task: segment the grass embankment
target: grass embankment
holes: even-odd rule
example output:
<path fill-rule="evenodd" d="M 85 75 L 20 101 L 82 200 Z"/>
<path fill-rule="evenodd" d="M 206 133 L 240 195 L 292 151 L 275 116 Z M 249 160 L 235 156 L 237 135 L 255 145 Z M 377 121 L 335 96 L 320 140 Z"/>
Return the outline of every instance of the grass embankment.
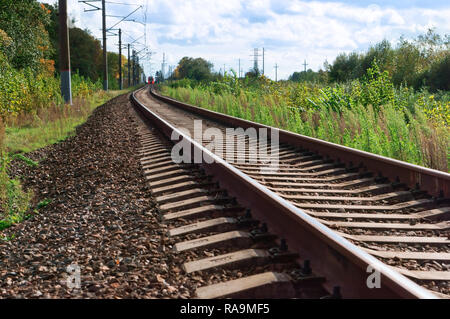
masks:
<path fill-rule="evenodd" d="M 439 170 L 448 171 L 450 137 L 450 94 L 442 91 L 440 95 L 431 95 L 425 91 L 419 92 L 406 88 L 394 88 L 387 75 L 379 73 L 363 81 L 356 81 L 343 85 L 328 86 L 311 83 L 296 84 L 291 82 L 277 83 L 263 78 L 257 86 L 246 86 L 242 81 L 231 77 L 223 81 L 197 85 L 181 81 L 162 87 L 162 93 L 175 99 L 208 109 L 320 139 Z"/>
<path fill-rule="evenodd" d="M 86 98 L 75 98 L 72 106 L 53 106 L 40 110 L 35 114 L 24 114 L 11 121 L 6 127 L 5 146 L 8 153 L 13 154 L 30 152 L 65 139 L 73 134 L 77 126 L 85 122 L 94 109 L 109 100 L 121 94 L 128 92 L 128 90 L 110 91 L 106 92 L 102 91 L 97 92 Z"/>
<path fill-rule="evenodd" d="M 12 160 L 16 159 L 24 161 L 26 165 L 37 166 L 38 164 L 23 154 L 61 141 L 74 134 L 76 127 L 85 122 L 94 109 L 117 96 L 129 92 L 132 88 L 119 91 L 98 91 L 83 98 L 78 97 L 73 100 L 73 105 L 55 105 L 39 109 L 35 112 L 21 114 L 16 117 L 7 119 L 5 125 L 0 120 L 0 230 L 19 222 L 37 212 L 38 209 L 48 204 L 50 200 L 46 199 L 36 205 L 36 208 L 32 209 L 31 205 L 33 194 L 30 190 L 23 190 L 20 179 L 10 178 L 8 174 L 8 169 Z"/>

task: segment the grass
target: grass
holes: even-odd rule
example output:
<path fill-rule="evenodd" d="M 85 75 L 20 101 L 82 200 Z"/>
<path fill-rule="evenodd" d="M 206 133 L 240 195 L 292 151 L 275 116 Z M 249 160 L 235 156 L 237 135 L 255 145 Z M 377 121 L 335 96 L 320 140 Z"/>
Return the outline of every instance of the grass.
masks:
<path fill-rule="evenodd" d="M 11 157 L 5 152 L 3 143 L 2 142 L 6 133 L 2 122 L 0 122 L 0 230 L 10 226 L 11 225 L 24 219 L 29 208 L 32 197 L 32 191 L 25 192 L 22 188 L 20 180 L 16 179 L 11 179 L 8 175 L 8 169 L 11 159 Z"/>
<path fill-rule="evenodd" d="M 30 203 L 33 195 L 31 191 L 26 192 L 22 188 L 20 181 L 16 179 L 7 179 L 1 178 L 0 187 L 5 190 L 5 194 L 3 194 L 2 203 L 3 212 L 0 221 L 0 231 L 18 222 L 19 222 L 32 215 L 27 213 L 30 207 Z"/>
<path fill-rule="evenodd" d="M 0 231 L 36 214 L 38 210 L 50 204 L 52 199 L 44 199 L 37 203 L 35 210 L 31 209 L 33 196 L 33 192 L 23 190 L 20 179 L 12 179 L 7 175 L 10 161 L 16 158 L 23 161 L 31 167 L 35 167 L 39 164 L 22 154 L 59 142 L 74 134 L 76 127 L 85 122 L 94 109 L 100 105 L 117 96 L 130 91 L 134 88 L 124 90 L 104 92 L 99 90 L 86 98 L 75 98 L 72 106 L 66 105 L 53 105 L 46 108 L 41 108 L 32 113 L 21 114 L 16 117 L 7 119 L 5 126 L 0 119 Z M 2 238 L 7 241 L 12 238 Z"/>
<path fill-rule="evenodd" d="M 450 132 L 448 124 L 442 120 L 449 114 L 440 112 L 433 117 L 427 116 L 427 111 L 432 102 L 432 96 L 425 96 L 427 105 L 406 90 L 405 97 L 399 98 L 394 95 L 401 90 L 392 88 L 386 93 L 388 87 L 384 82 L 376 83 L 372 82 L 364 83 L 356 82 L 350 86 L 323 87 L 306 84 L 295 85 L 291 83 L 281 84 L 267 81 L 257 88 L 242 88 L 233 91 L 233 86 L 229 85 L 230 89 L 215 92 L 212 84 L 194 87 L 162 86 L 162 93 L 175 99 L 211 110 L 253 121 L 362 150 L 443 171 L 448 171 L 449 160 Z M 448 100 L 440 104 L 448 111 L 449 105 Z M 409 97 L 411 101 L 405 102 Z"/>
<path fill-rule="evenodd" d="M 22 154 L 15 154 L 13 157 L 13 158 L 22 160 L 24 162 L 29 166 L 32 167 L 36 167 L 40 164 L 39 163 L 27 157 Z"/>
<path fill-rule="evenodd" d="M 45 200 L 41 200 L 37 205 L 38 210 L 39 209 L 45 207 L 51 203 L 51 199 L 43 199 Z"/>
<path fill-rule="evenodd" d="M 5 146 L 7 151 L 12 154 L 23 153 L 27 153 L 38 149 L 61 141 L 74 134 L 76 127 L 85 122 L 88 117 L 96 107 L 121 94 L 128 92 L 129 90 L 101 92 L 97 92 L 85 99 L 78 98 L 74 99 L 72 106 L 58 106 L 54 105 L 50 107 L 36 111 L 34 114 L 23 114 L 12 120 L 7 123 L 6 130 Z"/>

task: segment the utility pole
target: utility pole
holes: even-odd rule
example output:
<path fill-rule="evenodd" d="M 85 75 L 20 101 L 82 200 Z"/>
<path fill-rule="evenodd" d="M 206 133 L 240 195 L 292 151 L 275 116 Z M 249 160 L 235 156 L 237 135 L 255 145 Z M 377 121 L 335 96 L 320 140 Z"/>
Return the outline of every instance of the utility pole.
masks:
<path fill-rule="evenodd" d="M 263 68 L 262 73 L 264 76 L 264 69 L 265 63 L 264 65 L 265 61 L 265 50 L 263 46 L 262 60 L 263 58 Z"/>
<path fill-rule="evenodd" d="M 275 64 L 275 82 L 277 82 L 277 72 L 278 68 L 279 68 L 277 64 Z"/>
<path fill-rule="evenodd" d="M 102 24 L 103 44 L 103 73 L 104 79 L 103 84 L 103 88 L 106 92 L 108 89 L 108 74 L 107 53 L 106 32 L 106 7 L 105 0 L 102 0 Z"/>
<path fill-rule="evenodd" d="M 121 90 L 123 89 L 122 72 L 122 47 L 121 34 L 121 30 L 119 27 L 119 89 Z"/>
<path fill-rule="evenodd" d="M 165 78 L 165 53 L 163 53 L 163 60 L 161 68 L 161 72 L 162 80 L 163 82 Z"/>
<path fill-rule="evenodd" d="M 139 62 L 139 56 L 136 56 L 136 64 L 137 62 L 136 71 L 136 81 L 137 83 L 135 84 L 140 84 L 140 77 Z"/>
<path fill-rule="evenodd" d="M 131 64 L 130 55 L 130 46 L 129 42 L 127 46 L 128 50 L 128 61 L 127 65 L 128 69 L 128 87 L 132 86 L 131 85 L 130 68 L 130 62 Z"/>
<path fill-rule="evenodd" d="M 170 66 L 169 67 L 169 77 L 172 78 L 173 78 L 174 66 L 172 65 Z"/>
<path fill-rule="evenodd" d="M 135 54 L 135 50 L 132 50 L 132 58 L 133 64 L 132 73 L 132 77 L 133 81 L 132 79 L 133 86 L 136 85 L 136 81 L 135 77 L 136 73 L 136 65 Z"/>
<path fill-rule="evenodd" d="M 136 86 L 138 83 L 138 70 L 139 66 L 137 57 L 137 53 L 135 50 L 133 62 L 134 68 L 134 82 Z"/>
<path fill-rule="evenodd" d="M 303 63 L 304 67 L 304 71 L 306 74 L 306 67 L 308 64 L 306 62 L 306 58 L 304 61 L 304 65 Z"/>
<path fill-rule="evenodd" d="M 102 30 L 103 52 L 103 88 L 106 92 L 108 89 L 108 72 L 107 49 L 107 32 L 113 30 L 117 25 L 123 21 L 130 21 L 137 22 L 133 20 L 125 20 L 128 18 L 138 10 L 144 7 L 140 5 L 136 9 L 124 17 L 119 21 L 109 28 L 106 27 L 106 1 L 104 0 L 78 0 L 78 2 L 83 3 L 91 9 L 85 9 L 84 12 L 87 12 L 101 10 L 102 12 Z M 112 2 L 108 1 L 108 3 L 115 4 L 126 5 L 126 3 L 122 3 Z M 101 8 L 94 3 L 101 2 L 102 5 Z M 109 16 L 112 17 L 120 18 L 120 16 Z"/>
<path fill-rule="evenodd" d="M 226 68 L 224 63 L 223 75 L 225 78 L 225 70 Z"/>
<path fill-rule="evenodd" d="M 60 64 L 61 86 L 61 92 L 64 99 L 65 103 L 72 105 L 71 80 L 70 59 L 69 36 L 67 22 L 67 0 L 59 0 L 59 25 L 60 57 Z"/>
<path fill-rule="evenodd" d="M 239 60 L 238 77 L 239 79 L 241 76 L 241 67 L 240 58 Z"/>

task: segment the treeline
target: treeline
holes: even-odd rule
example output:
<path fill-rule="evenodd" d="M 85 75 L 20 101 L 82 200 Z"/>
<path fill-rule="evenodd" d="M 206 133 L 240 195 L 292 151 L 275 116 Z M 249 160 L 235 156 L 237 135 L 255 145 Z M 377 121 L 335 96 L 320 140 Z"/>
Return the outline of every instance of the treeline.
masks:
<path fill-rule="evenodd" d="M 51 57 L 53 49 L 47 29 L 51 23 L 49 9 L 35 1 L 18 0 L 20 1 L 2 0 L 0 4 L 0 117 L 4 121 L 21 113 L 25 113 L 60 101 L 59 84 L 54 76 L 55 72 L 54 61 Z M 93 83 L 84 83 L 89 87 Z"/>
<path fill-rule="evenodd" d="M 20 71 L 28 70 L 36 76 L 42 74 L 58 76 L 59 72 L 59 35 L 58 8 L 49 4 L 39 3 L 35 0 L 0 0 L 0 53 L 3 59 L 13 68 Z M 77 74 L 93 82 L 102 82 L 102 56 L 103 52 L 100 41 L 93 37 L 88 30 L 73 27 L 69 30 L 71 64 L 72 74 Z M 108 52 L 108 70 L 110 89 L 117 89 L 119 76 L 119 54 L 112 52 Z M 126 72 L 128 62 L 126 57 L 122 55 L 122 69 L 125 88 L 128 81 Z M 138 71 L 142 72 L 140 66 Z"/>
<path fill-rule="evenodd" d="M 431 94 L 426 89 L 416 90 L 405 86 L 395 87 L 387 70 L 381 71 L 377 63 L 373 64 L 362 78 L 342 83 L 327 84 L 309 81 L 302 82 L 284 81 L 276 82 L 262 76 L 256 78 L 247 76 L 238 80 L 237 76 L 228 75 L 217 81 L 201 82 L 187 78 L 169 83 L 161 87 L 162 93 L 178 100 L 215 111 L 277 127 L 324 140 L 444 171 L 448 171 L 448 150 L 450 138 L 450 90 Z"/>
<path fill-rule="evenodd" d="M 77 27 L 73 27 L 69 29 L 69 38 L 71 65 L 72 73 L 76 73 L 95 82 L 103 80 L 103 49 L 100 41 L 91 35 L 90 30 L 83 30 Z M 51 55 L 51 59 L 55 61 L 55 69 L 59 70 L 59 36 L 58 7 L 46 4 L 50 14 L 50 23 L 47 29 L 49 34 L 51 44 L 54 49 Z M 119 89 L 119 54 L 114 52 L 107 52 L 108 64 L 108 80 L 109 88 L 114 90 Z M 122 53 L 122 75 L 124 88 L 128 86 L 128 72 L 127 74 L 128 62 L 127 58 Z M 142 67 L 137 66 L 139 74 L 143 73 Z M 72 26 L 76 22 L 72 20 Z"/>
<path fill-rule="evenodd" d="M 402 37 L 394 47 L 386 39 L 371 47 L 364 53 L 353 52 L 349 54 L 343 53 L 339 54 L 332 64 L 325 62 L 324 66 L 325 70 L 301 72 L 294 72 L 288 79 L 296 82 L 305 81 L 310 81 L 323 83 L 344 82 L 362 78 L 375 61 L 382 71 L 387 71 L 395 86 L 408 86 L 417 89 L 426 88 L 434 92 L 438 90 L 450 91 L 450 35 L 441 36 L 430 29 L 426 34 L 418 36 L 415 40 L 408 40 Z"/>
<path fill-rule="evenodd" d="M 311 69 L 291 74 L 288 80 L 294 82 L 311 82 L 325 84 L 344 83 L 365 77 L 369 69 L 376 63 L 382 72 L 387 71 L 389 76 L 396 87 L 404 86 L 413 88 L 417 90 L 423 88 L 433 92 L 440 90 L 445 91 L 450 91 L 450 37 L 447 35 L 443 37 L 437 34 L 433 30 L 429 30 L 426 34 L 418 36 L 415 40 L 408 40 L 402 37 L 394 47 L 386 39 L 370 47 L 367 51 L 362 53 L 354 52 L 348 54 L 340 53 L 332 63 L 324 62 L 324 69 L 316 72 Z M 191 81 L 198 82 L 221 81 L 223 73 L 212 71 L 214 65 L 202 58 L 183 57 L 174 71 L 169 75 L 168 79 L 173 80 L 189 79 Z M 250 69 L 244 76 L 247 80 L 257 79 L 261 74 L 260 70 Z M 162 72 L 157 72 L 156 77 L 157 81 L 163 81 Z M 235 72 L 231 69 L 231 73 L 236 76 Z"/>
<path fill-rule="evenodd" d="M 187 79 L 191 81 L 198 82 L 208 82 L 221 81 L 227 73 L 230 75 L 237 76 L 237 73 L 232 69 L 228 72 L 214 72 L 212 63 L 202 58 L 183 57 L 179 62 L 177 66 L 172 73 L 168 77 L 169 80 L 178 80 Z M 256 69 L 251 69 L 243 76 L 248 79 L 257 79 L 261 74 L 260 70 Z M 156 72 L 156 79 L 159 83 L 162 80 L 164 80 L 160 71 Z"/>
<path fill-rule="evenodd" d="M 213 81 L 217 79 L 220 75 L 212 71 L 213 67 L 212 63 L 202 58 L 183 57 L 179 62 L 177 66 L 169 76 L 168 79 L 171 80 L 175 80 L 188 79 L 196 81 Z M 162 74 L 159 70 L 155 75 L 158 82 L 163 81 Z"/>
<path fill-rule="evenodd" d="M 0 117 L 4 121 L 8 118 L 13 118 L 22 113 L 34 112 L 38 109 L 60 104 L 62 100 L 59 85 L 59 62 L 58 7 L 40 3 L 35 0 L 0 0 Z M 89 31 L 74 27 L 69 29 L 72 78 L 72 88 L 73 98 L 86 97 L 102 89 L 102 57 L 103 53 L 100 41 L 94 38 Z M 109 88 L 114 90 L 119 88 L 119 54 L 108 51 L 108 76 Z M 122 55 L 123 84 L 126 89 L 128 83 L 127 70 L 128 60 Z M 138 66 L 138 73 L 142 74 L 142 69 Z"/>

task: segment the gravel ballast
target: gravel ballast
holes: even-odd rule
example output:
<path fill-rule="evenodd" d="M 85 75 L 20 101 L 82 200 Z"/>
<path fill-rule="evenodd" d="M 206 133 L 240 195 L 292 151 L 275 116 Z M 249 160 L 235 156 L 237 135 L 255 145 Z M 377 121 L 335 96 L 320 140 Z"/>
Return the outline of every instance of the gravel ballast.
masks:
<path fill-rule="evenodd" d="M 164 248 L 163 241 L 165 229 L 159 224 L 156 211 L 139 164 L 137 153 L 139 146 L 136 127 L 136 114 L 130 105 L 127 95 L 122 95 L 97 108 L 85 124 L 77 128 L 77 134 L 60 143 L 26 155 L 40 162 L 38 167 L 31 168 L 21 163 L 13 163 L 11 174 L 22 177 L 25 189 L 32 189 L 35 195 L 34 203 L 50 198 L 51 203 L 39 209 L 39 213 L 24 221 L 0 232 L 0 274 L 0 298 L 185 298 L 190 296 L 192 290 L 176 284 L 169 284 L 169 274 L 178 275 L 170 269 L 181 269 L 181 262 Z M 78 290 L 76 279 L 69 288 L 67 281 L 71 269 L 76 271 L 79 266 L 81 287 Z M 171 259 L 169 268 L 167 259 Z"/>

